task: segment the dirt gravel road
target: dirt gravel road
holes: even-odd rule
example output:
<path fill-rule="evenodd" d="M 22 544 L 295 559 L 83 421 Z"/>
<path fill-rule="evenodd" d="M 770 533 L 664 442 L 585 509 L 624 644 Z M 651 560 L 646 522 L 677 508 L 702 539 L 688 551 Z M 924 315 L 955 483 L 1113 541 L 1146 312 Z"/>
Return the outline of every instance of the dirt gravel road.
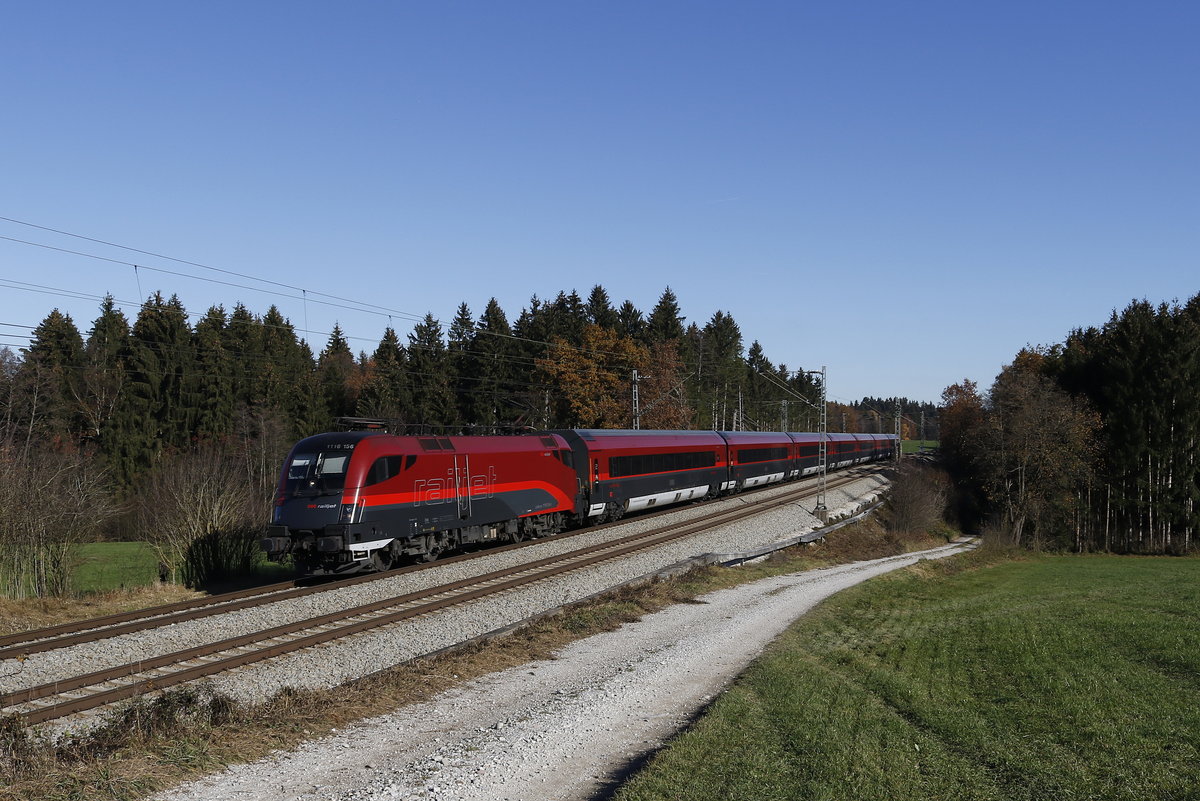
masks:
<path fill-rule="evenodd" d="M 562 801 L 603 798 L 635 766 L 687 723 L 795 619 L 832 594 L 867 579 L 926 558 L 941 558 L 962 551 L 962 544 L 926 551 L 768 579 L 703 596 L 698 603 L 677 605 L 610 632 L 570 644 L 554 660 L 532 663 L 475 680 L 424 703 L 355 725 L 291 751 L 231 769 L 159 796 L 160 801 L 327 799 L 333 801 L 420 799 Z"/>

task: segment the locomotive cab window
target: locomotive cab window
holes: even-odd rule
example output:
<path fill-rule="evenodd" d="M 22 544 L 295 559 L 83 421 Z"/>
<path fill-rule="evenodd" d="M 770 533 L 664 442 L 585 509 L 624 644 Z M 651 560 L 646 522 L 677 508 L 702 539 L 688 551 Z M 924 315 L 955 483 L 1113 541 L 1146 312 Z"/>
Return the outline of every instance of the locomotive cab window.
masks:
<path fill-rule="evenodd" d="M 307 478 L 308 474 L 315 459 L 315 454 L 308 454 L 304 455 L 298 455 L 294 457 L 288 469 L 288 481 L 297 481 Z"/>
<path fill-rule="evenodd" d="M 314 454 L 298 454 L 293 457 L 288 469 L 285 489 L 290 495 L 332 493 L 340 491 L 345 485 L 345 472 L 351 455 L 344 451 L 337 451 Z"/>

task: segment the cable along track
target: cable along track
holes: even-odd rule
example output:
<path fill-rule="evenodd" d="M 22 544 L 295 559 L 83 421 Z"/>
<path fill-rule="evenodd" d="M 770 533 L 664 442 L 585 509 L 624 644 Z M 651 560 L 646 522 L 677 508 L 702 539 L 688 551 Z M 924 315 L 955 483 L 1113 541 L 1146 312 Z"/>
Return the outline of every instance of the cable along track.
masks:
<path fill-rule="evenodd" d="M 755 504 L 715 512 L 695 520 L 661 526 L 654 529 L 469 578 L 135 662 L 0 695 L 2 714 L 17 714 L 30 724 L 53 720 L 265 660 L 493 596 L 679 540 L 698 533 L 795 502 L 812 493 L 812 487 L 798 487 L 787 493 Z M 830 489 L 855 480 L 857 476 L 846 476 L 829 483 Z M 546 540 L 511 547 L 535 545 Z M 343 581 L 328 588 L 345 586 Z M 302 589 L 320 591 L 327 587 Z"/>

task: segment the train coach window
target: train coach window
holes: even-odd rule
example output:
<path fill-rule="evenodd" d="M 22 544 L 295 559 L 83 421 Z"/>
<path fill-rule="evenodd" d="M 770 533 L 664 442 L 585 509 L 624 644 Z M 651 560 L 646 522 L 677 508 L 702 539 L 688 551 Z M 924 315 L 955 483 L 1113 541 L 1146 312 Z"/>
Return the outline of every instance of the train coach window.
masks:
<path fill-rule="evenodd" d="M 783 460 L 788 458 L 787 447 L 773 447 L 771 448 L 759 448 L 739 449 L 737 453 L 738 463 L 765 462 L 770 461 Z"/>
<path fill-rule="evenodd" d="M 712 451 L 698 452 L 663 453 L 613 457 L 610 461 L 609 470 L 612 478 L 653 473 L 705 468 L 715 466 L 716 457 Z"/>

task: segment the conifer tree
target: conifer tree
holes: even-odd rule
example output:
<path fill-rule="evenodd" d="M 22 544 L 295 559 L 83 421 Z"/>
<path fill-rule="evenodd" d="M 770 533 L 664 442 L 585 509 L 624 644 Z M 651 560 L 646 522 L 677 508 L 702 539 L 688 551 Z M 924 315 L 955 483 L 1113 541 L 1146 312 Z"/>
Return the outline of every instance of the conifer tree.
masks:
<path fill-rule="evenodd" d="M 536 367 L 538 360 L 547 356 L 551 332 L 548 307 L 536 294 L 531 297 L 528 307 L 523 309 L 513 327 L 517 360 L 514 369 L 514 382 L 519 385 L 510 397 L 511 401 L 517 409 L 516 423 L 520 424 L 549 427 L 552 414 L 550 410 L 553 400 L 546 386 L 544 373 Z"/>
<path fill-rule="evenodd" d="M 409 335 L 409 356 L 413 423 L 437 432 L 457 422 L 457 408 L 451 387 L 446 348 L 441 325 L 431 314 L 427 314 L 422 322 L 418 323 Z"/>
<path fill-rule="evenodd" d="M 301 340 L 298 344 L 298 354 L 303 363 L 312 366 L 300 373 L 296 379 L 295 411 L 292 419 L 295 432 L 293 438 L 301 438 L 330 430 L 332 422 L 324 401 L 320 375 L 315 365 L 316 360 L 306 341 Z"/>
<path fill-rule="evenodd" d="M 592 289 L 587 302 L 586 310 L 588 322 L 603 328 L 617 330 L 619 322 L 617 312 L 613 308 L 607 292 L 601 285 L 597 284 Z"/>
<path fill-rule="evenodd" d="M 111 457 L 117 480 L 125 486 L 139 473 L 150 467 L 154 458 L 166 448 L 182 448 L 188 444 L 195 407 L 195 396 L 188 392 L 187 379 L 193 367 L 191 333 L 184 308 L 176 295 L 166 300 L 157 292 L 143 304 L 131 330 L 127 351 L 123 356 L 129 381 L 113 416 L 115 444 Z"/>
<path fill-rule="evenodd" d="M 388 327 L 369 362 L 370 367 L 357 405 L 357 414 L 363 417 L 380 418 L 402 422 L 408 422 L 409 392 L 406 372 L 407 358 L 394 328 Z"/>
<path fill-rule="evenodd" d="M 273 304 L 259 322 L 259 348 L 262 358 L 254 365 L 259 379 L 256 400 L 272 418 L 291 422 L 295 435 L 329 429 L 331 419 L 323 389 L 313 392 L 313 385 L 325 387 L 321 382 L 311 350 L 306 343 L 298 339 L 293 325 Z M 344 356 L 351 351 L 343 336 L 339 336 L 343 347 L 339 350 Z M 353 381 L 347 378 L 351 385 L 346 391 L 353 395 Z M 344 358 L 338 367 L 347 368 Z"/>
<path fill-rule="evenodd" d="M 700 384 L 700 407 L 698 411 L 702 421 L 707 421 L 706 428 L 727 429 L 735 424 L 739 392 L 742 388 L 744 377 L 743 348 L 740 329 L 731 316 L 723 311 L 716 311 L 703 330 L 700 358 L 703 374 Z"/>
<path fill-rule="evenodd" d="M 476 327 L 472 342 L 471 374 L 475 380 L 471 393 L 472 405 L 469 419 L 479 426 L 488 427 L 515 423 L 515 406 L 511 400 L 518 370 L 514 360 L 518 349 L 506 316 L 498 301 L 493 297 L 489 301 Z"/>
<path fill-rule="evenodd" d="M 745 428 L 755 430 L 776 430 L 780 419 L 779 410 L 780 401 L 783 400 L 780 388 L 765 375 L 774 376 L 774 367 L 766 357 L 760 343 L 755 339 L 747 353 L 746 360 L 746 374 L 742 383 L 743 393 L 742 403 Z"/>
<path fill-rule="evenodd" d="M 101 303 L 100 314 L 93 323 L 85 347 L 85 360 L 78 400 L 85 426 L 83 434 L 85 438 L 98 444 L 102 453 L 109 453 L 112 446 L 109 425 L 125 386 L 126 370 L 121 356 L 128 350 L 129 323 L 123 312 L 117 308 L 112 296 L 108 295 Z"/>
<path fill-rule="evenodd" d="M 645 344 L 646 340 L 646 325 L 642 314 L 631 301 L 625 300 L 617 312 L 617 324 L 616 329 L 619 334 L 623 336 Z"/>
<path fill-rule="evenodd" d="M 677 341 L 684 336 L 683 322 L 686 318 L 682 314 L 676 297 L 669 285 L 664 291 L 649 317 L 647 323 L 647 334 L 650 342 Z"/>
<path fill-rule="evenodd" d="M 462 301 L 448 330 L 447 364 L 450 385 L 456 401 L 456 413 L 453 418 L 468 425 L 476 422 L 473 418 L 473 402 L 472 395 L 476 382 L 472 370 L 473 366 L 472 351 L 475 325 L 473 316 L 467 303 Z"/>
<path fill-rule="evenodd" d="M 222 306 L 212 306 L 204 317 L 196 323 L 193 334 L 193 347 L 195 355 L 195 368 L 191 376 L 195 386 L 194 395 L 197 405 L 195 412 L 195 436 L 205 439 L 220 439 L 232 433 L 234 417 L 234 388 L 233 361 L 225 347 L 227 318 Z"/>
<path fill-rule="evenodd" d="M 573 289 L 570 293 L 560 292 L 553 303 L 546 309 L 546 341 L 559 340 L 576 347 L 581 345 L 585 328 L 588 323 L 587 310 L 577 292 Z"/>
<path fill-rule="evenodd" d="M 83 427 L 77 401 L 83 364 L 83 338 L 70 317 L 55 309 L 33 329 L 30 345 L 26 348 L 17 383 L 21 391 L 23 427 L 31 434 L 58 444 L 74 443 Z"/>
<path fill-rule="evenodd" d="M 339 325 L 335 323 L 326 346 L 319 357 L 317 367 L 321 397 L 324 402 L 327 414 L 331 418 L 354 415 L 357 398 L 356 364 L 348 343 Z"/>
<path fill-rule="evenodd" d="M 224 331 L 224 348 L 230 359 L 230 368 L 235 404 L 246 409 L 260 408 L 265 402 L 264 389 L 269 380 L 265 376 L 274 366 L 273 360 L 264 357 L 264 325 L 240 302 L 235 305 Z"/>

